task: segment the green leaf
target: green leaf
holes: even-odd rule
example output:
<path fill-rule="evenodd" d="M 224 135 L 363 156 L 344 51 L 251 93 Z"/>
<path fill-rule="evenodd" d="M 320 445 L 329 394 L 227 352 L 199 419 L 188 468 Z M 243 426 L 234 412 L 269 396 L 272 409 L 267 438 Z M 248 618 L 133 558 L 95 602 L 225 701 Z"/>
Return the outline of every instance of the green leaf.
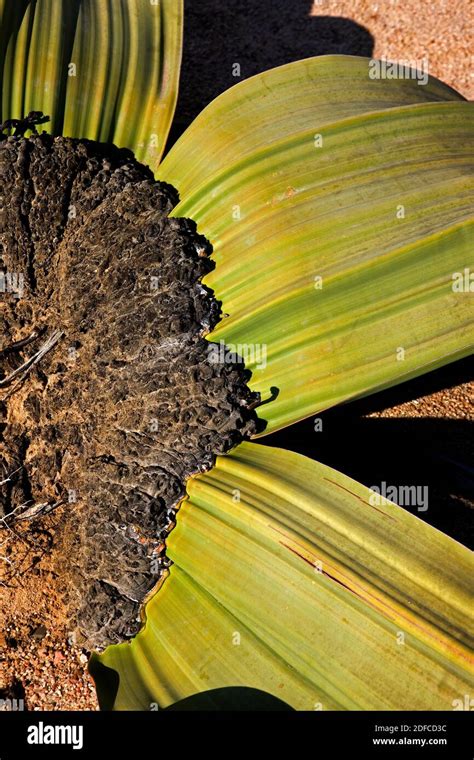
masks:
<path fill-rule="evenodd" d="M 154 4 L 146 0 L 28 0 L 0 0 L 0 33 L 1 119 L 24 117 L 30 110 L 42 111 L 52 119 L 45 128 L 55 134 L 113 143 L 132 150 L 138 159 L 156 168 L 164 149 L 176 103 L 181 59 L 183 8 L 182 0 L 159 0 Z"/>
<path fill-rule="evenodd" d="M 163 161 L 159 177 L 178 187 L 182 201 L 172 213 L 193 218 L 214 246 L 215 270 L 203 280 L 223 303 L 225 317 L 208 338 L 224 342 L 242 355 L 252 373 L 250 387 L 269 399 L 272 386 L 280 390 L 277 398 L 257 411 L 267 422 L 266 433 L 336 404 L 393 385 L 471 353 L 474 342 L 474 309 L 469 287 L 457 287 L 457 281 L 474 269 L 472 193 L 474 188 L 473 105 L 432 77 L 425 87 L 412 80 L 371 80 L 367 59 L 333 56 L 295 62 L 252 78 L 227 91 L 204 110 Z"/>
<path fill-rule="evenodd" d="M 228 456 L 219 457 L 213 470 L 188 481 L 188 498 L 180 508 L 177 524 L 168 541 L 168 554 L 173 561 L 169 576 L 146 607 L 146 625 L 131 643 L 109 647 L 102 656 L 95 655 L 90 665 L 101 697 L 104 667 L 117 671 L 120 679 L 114 709 L 149 709 L 153 702 L 161 708 L 199 692 L 241 685 L 266 691 L 298 709 L 407 709 L 453 709 L 453 701 L 473 691 L 473 674 L 469 651 L 472 622 L 472 555 L 467 549 L 391 502 L 373 503 L 375 493 L 334 470 L 294 453 L 248 443 L 241 445 Z M 110 700 L 109 677 L 105 684 L 105 699 Z"/>

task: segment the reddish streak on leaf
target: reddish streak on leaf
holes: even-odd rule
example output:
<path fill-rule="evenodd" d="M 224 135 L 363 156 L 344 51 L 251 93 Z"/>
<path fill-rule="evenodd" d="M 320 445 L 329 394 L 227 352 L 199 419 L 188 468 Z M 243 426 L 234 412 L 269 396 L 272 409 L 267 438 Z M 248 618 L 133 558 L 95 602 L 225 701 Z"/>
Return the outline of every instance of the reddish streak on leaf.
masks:
<path fill-rule="evenodd" d="M 299 557 L 308 564 L 314 569 L 315 566 L 313 562 L 306 557 L 300 553 L 295 549 L 280 541 L 279 543 L 283 546 L 288 549 Z"/>
<path fill-rule="evenodd" d="M 387 514 L 383 511 L 371 504 L 361 497 L 355 493 L 336 482 L 331 480 L 332 479 L 324 478 L 323 479 L 341 489 L 349 493 L 360 501 L 365 505 L 370 507 L 374 509 L 385 517 L 396 522 L 395 518 Z"/>
<path fill-rule="evenodd" d="M 409 625 L 420 630 L 425 636 L 432 639 L 441 645 L 441 646 L 467 662 L 471 663 L 472 659 L 455 646 L 450 645 L 448 641 L 437 636 L 423 626 L 408 617 L 400 611 L 393 608 L 385 601 L 375 596 L 374 594 L 367 590 L 365 596 L 358 593 L 338 579 L 323 570 L 322 573 L 360 599 L 377 612 L 382 615 L 381 607 L 385 608 L 392 622 L 396 623 L 398 618 L 407 621 Z M 295 549 L 280 541 L 279 543 L 314 568 L 314 564 L 310 560 Z M 367 599 L 367 595 L 372 596 L 378 604 L 378 606 Z"/>
<path fill-rule="evenodd" d="M 352 589 L 341 581 L 336 578 L 324 570 L 320 571 L 328 577 L 352 593 L 361 598 L 364 598 L 358 594 Z M 288 549 L 302 559 L 307 563 L 314 569 L 315 567 L 314 563 L 300 553 L 295 549 L 282 542 L 278 542 L 283 546 Z"/>

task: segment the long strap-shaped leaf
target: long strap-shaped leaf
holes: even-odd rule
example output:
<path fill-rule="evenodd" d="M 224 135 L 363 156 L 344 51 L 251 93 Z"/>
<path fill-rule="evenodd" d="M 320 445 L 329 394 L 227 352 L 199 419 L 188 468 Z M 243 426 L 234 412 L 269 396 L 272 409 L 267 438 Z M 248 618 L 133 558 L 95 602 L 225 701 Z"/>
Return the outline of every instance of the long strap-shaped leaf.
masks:
<path fill-rule="evenodd" d="M 252 372 L 251 387 L 268 397 L 273 386 L 279 389 L 278 398 L 258 411 L 268 423 L 266 433 L 345 400 L 400 382 L 470 353 L 474 344 L 474 309 L 468 274 L 473 271 L 474 106 L 431 77 L 425 88 L 412 80 L 370 80 L 368 60 L 331 56 L 292 63 L 245 81 L 215 100 L 190 127 L 163 162 L 159 176 L 177 186 L 183 200 L 173 213 L 192 217 L 214 245 L 216 268 L 205 280 L 222 302 L 226 317 L 211 334 L 210 340 L 222 340 L 243 356 Z"/>
<path fill-rule="evenodd" d="M 13 0 L 0 0 L 0 42 L 1 120 L 22 117 L 32 110 L 42 111 L 51 117 L 51 124 L 44 126 L 53 133 L 108 142 L 133 150 L 138 158 L 155 169 L 163 151 L 176 104 L 181 57 L 183 0 Z"/>
<path fill-rule="evenodd" d="M 189 499 L 181 505 L 177 525 L 168 542 L 173 563 L 169 576 L 146 608 L 146 627 L 131 643 L 112 647 L 92 663 L 100 694 L 103 686 L 97 661 L 119 672 L 120 680 L 115 709 L 148 709 L 152 701 L 163 707 L 194 693 L 220 687 L 241 685 L 263 689 L 299 709 L 450 709 L 474 688 L 469 631 L 472 627 L 472 556 L 468 550 L 391 502 L 373 503 L 373 492 L 336 471 L 291 452 L 244 443 L 227 456 L 218 458 L 215 469 L 188 482 Z"/>

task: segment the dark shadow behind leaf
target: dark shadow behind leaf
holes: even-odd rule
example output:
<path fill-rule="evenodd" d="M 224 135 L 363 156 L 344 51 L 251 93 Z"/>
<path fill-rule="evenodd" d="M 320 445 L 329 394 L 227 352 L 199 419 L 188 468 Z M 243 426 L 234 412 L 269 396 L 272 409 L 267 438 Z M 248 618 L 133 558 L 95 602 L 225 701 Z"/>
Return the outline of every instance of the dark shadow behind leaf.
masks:
<path fill-rule="evenodd" d="M 237 686 L 216 689 L 196 694 L 179 701 L 168 707 L 165 711 L 285 711 L 294 711 L 289 705 L 271 694 L 254 688 Z"/>

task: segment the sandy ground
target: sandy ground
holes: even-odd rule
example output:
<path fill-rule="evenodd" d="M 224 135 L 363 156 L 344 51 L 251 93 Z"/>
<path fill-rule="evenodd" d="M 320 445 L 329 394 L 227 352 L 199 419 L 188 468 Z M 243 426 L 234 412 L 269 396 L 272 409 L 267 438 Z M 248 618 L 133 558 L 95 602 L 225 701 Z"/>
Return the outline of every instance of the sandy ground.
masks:
<path fill-rule="evenodd" d="M 470 0 L 440 0 L 431 3 L 414 0 L 382 0 L 375 2 L 359 0 L 241 0 L 235 3 L 224 3 L 220 0 L 186 0 L 186 26 L 182 81 L 176 121 L 171 136 L 171 142 L 211 99 L 236 82 L 231 73 L 233 62 L 240 62 L 243 77 L 306 56 L 328 53 L 341 53 L 409 60 L 428 59 L 429 71 L 460 91 L 467 98 L 473 97 L 474 88 L 469 52 L 472 47 L 472 8 Z M 340 420 L 350 420 L 356 435 L 363 434 L 369 443 L 374 427 L 388 437 L 395 429 L 402 437 L 409 456 L 415 459 L 420 446 L 428 447 L 431 439 L 462 467 L 472 452 L 472 430 L 474 387 L 472 380 L 472 362 L 464 361 L 419 380 L 404 385 L 402 391 L 396 389 L 343 408 L 333 415 L 333 436 L 337 439 Z M 94 710 L 97 706 L 93 685 L 86 671 L 87 653 L 69 645 L 66 632 L 58 624 L 53 631 L 42 629 L 32 614 L 29 626 L 19 628 L 13 615 L 0 636 L 0 697 L 24 698 L 27 709 Z M 431 521 L 455 537 L 466 542 L 465 521 L 472 504 L 454 478 L 449 483 L 440 482 L 434 490 L 434 497 L 442 513 L 448 505 L 453 519 L 435 515 Z M 333 444 L 339 455 L 331 458 L 331 446 L 321 459 L 364 481 L 364 468 L 353 465 L 349 448 L 346 456 L 339 445 Z M 293 433 L 287 432 L 287 447 L 297 450 L 301 427 L 295 426 Z M 43 580 L 47 596 L 47 580 L 40 570 L 35 582 L 39 592 Z M 285 441 L 266 440 L 274 445 L 284 445 Z M 433 467 L 433 460 L 428 458 L 426 467 Z"/>
<path fill-rule="evenodd" d="M 472 99 L 474 95 L 474 77 L 472 67 L 472 55 L 474 38 L 473 7 L 471 0 L 454 1 L 450 0 L 423 0 L 383 0 L 371 2 L 360 0 L 321 0 L 312 4 L 311 14 L 316 17 L 323 14 L 338 15 L 355 20 L 369 31 L 374 39 L 373 57 L 395 60 L 413 60 L 427 59 L 429 73 L 441 79 L 456 89 L 468 99 Z"/>
<path fill-rule="evenodd" d="M 24 631 L 12 626 L 7 627 L 0 637 L 0 646 L 9 653 L 2 675 L 3 688 L 2 699 L 23 700 L 24 708 L 30 711 L 47 710 L 98 710 L 94 684 L 87 672 L 88 654 L 68 643 L 65 633 L 55 629 L 54 633 L 48 631 L 42 626 L 32 626 L 26 639 Z"/>

